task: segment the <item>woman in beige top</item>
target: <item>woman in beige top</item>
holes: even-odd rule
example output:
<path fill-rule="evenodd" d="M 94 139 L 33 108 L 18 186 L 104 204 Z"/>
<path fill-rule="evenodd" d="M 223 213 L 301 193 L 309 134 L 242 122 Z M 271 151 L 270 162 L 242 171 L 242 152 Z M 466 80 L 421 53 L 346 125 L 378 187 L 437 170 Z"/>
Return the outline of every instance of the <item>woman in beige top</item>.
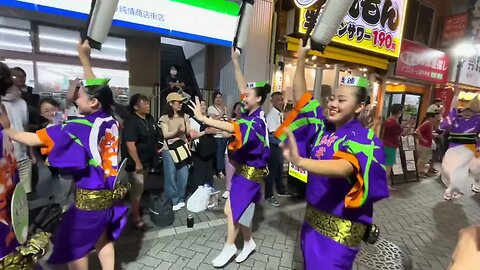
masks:
<path fill-rule="evenodd" d="M 214 165 L 215 173 L 215 178 L 223 178 L 225 174 L 225 161 L 224 157 L 227 145 L 228 140 L 223 136 L 222 132 L 218 132 L 218 133 L 214 135 L 217 144 L 217 148 Z M 210 106 L 207 111 L 209 117 L 216 120 L 229 121 L 228 117 L 226 113 L 226 108 L 223 101 L 223 95 L 219 91 L 215 91 L 212 96 L 215 105 Z"/>
<path fill-rule="evenodd" d="M 187 145 L 190 132 L 190 121 L 188 116 L 182 110 L 182 101 L 184 100 L 183 96 L 177 93 L 170 93 L 167 97 L 167 102 L 169 105 L 168 113 L 162 116 L 159 121 L 165 141 L 162 152 L 164 173 L 164 189 L 167 197 L 172 200 L 173 208 L 174 211 L 178 211 L 185 206 L 185 199 L 188 176 L 188 162 L 180 162 L 176 164 L 169 151 L 169 146 L 179 140 L 183 140 Z"/>

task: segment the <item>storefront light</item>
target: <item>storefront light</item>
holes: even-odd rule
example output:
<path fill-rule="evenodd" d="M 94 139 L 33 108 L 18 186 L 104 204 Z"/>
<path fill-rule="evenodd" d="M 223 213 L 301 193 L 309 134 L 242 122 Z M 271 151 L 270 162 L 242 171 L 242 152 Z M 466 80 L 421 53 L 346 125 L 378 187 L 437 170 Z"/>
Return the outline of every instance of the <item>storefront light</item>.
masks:
<path fill-rule="evenodd" d="M 477 50 L 477 46 L 475 46 L 472 44 L 468 42 L 465 42 L 461 43 L 456 46 L 455 47 L 453 51 L 456 56 L 463 57 L 471 57 L 475 55 Z"/>
<path fill-rule="evenodd" d="M 27 45 L 16 44 L 7 42 L 0 42 L 0 47 L 8 47 L 22 49 L 32 50 L 32 47 Z"/>
<path fill-rule="evenodd" d="M 17 36 L 28 37 L 30 36 L 30 32 L 26 31 L 11 29 L 4 28 L 0 28 L 0 34 L 13 35 Z"/>
<path fill-rule="evenodd" d="M 55 36 L 43 34 L 39 34 L 39 39 L 48 40 L 66 43 L 73 44 L 78 44 L 79 40 L 73 39 L 68 39 L 62 38 Z M 109 45 L 110 44 L 103 44 L 102 47 L 103 48 L 116 50 L 125 51 L 125 47 Z"/>
<path fill-rule="evenodd" d="M 312 60 L 314 60 L 314 62 L 317 58 L 316 54 L 315 56 L 314 54 L 312 57 Z"/>

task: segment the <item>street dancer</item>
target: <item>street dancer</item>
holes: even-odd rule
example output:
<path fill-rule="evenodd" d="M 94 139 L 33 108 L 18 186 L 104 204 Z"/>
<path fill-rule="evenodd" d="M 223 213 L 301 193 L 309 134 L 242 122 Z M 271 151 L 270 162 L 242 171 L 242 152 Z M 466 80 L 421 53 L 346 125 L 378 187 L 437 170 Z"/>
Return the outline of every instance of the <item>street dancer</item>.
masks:
<path fill-rule="evenodd" d="M 17 216 L 16 208 L 12 213 L 13 196 L 14 192 L 19 195 L 17 188 L 24 190 L 22 185 L 20 184 L 18 170 L 14 152 L 14 147 L 12 143 L 4 132 L 4 127 L 10 127 L 9 117 L 5 108 L 0 101 L 0 269 L 25 270 L 34 269 L 37 261 L 45 253 L 48 248 L 50 233 L 40 232 L 30 237 L 30 239 L 24 243 L 24 236 L 16 235 L 13 225 L 15 218 L 24 218 Z M 10 69 L 4 64 L 0 62 L 0 96 L 4 96 L 9 88 L 14 87 Z M 25 200 L 22 202 L 26 203 L 26 195 L 23 190 Z"/>
<path fill-rule="evenodd" d="M 234 161 L 236 169 L 232 180 L 230 194 L 225 206 L 225 213 L 227 217 L 227 240 L 222 252 L 212 262 L 215 267 L 224 267 L 236 253 L 237 249 L 234 242 L 240 228 L 244 238 L 244 244 L 242 252 L 236 258 L 236 262 L 240 263 L 246 260 L 255 249 L 256 245 L 252 238 L 252 232 L 251 228 L 255 205 L 261 198 L 261 184 L 267 174 L 267 161 L 269 154 L 268 134 L 263 112 L 261 107 L 271 89 L 270 85 L 264 82 L 246 84 L 238 60 L 239 55 L 236 50 L 232 50 L 232 60 L 234 64 L 236 81 L 242 95 L 246 111 L 237 122 L 225 122 L 205 117 L 202 113 L 198 98 L 190 107 L 194 112 L 196 119 L 212 127 L 231 133 L 235 139 L 227 146 L 231 154 L 231 162 Z"/>
<path fill-rule="evenodd" d="M 49 260 L 50 264 L 63 264 L 67 263 L 70 269 L 81 270 L 88 269 L 88 253 L 96 249 L 103 270 L 113 270 L 115 261 L 114 247 L 112 242 L 118 238 L 126 223 L 127 207 L 116 203 L 125 195 L 127 188 L 117 185 L 116 178 L 118 167 L 118 123 L 112 116 L 113 95 L 108 85 L 108 79 L 95 78 L 90 65 L 90 48 L 88 40 L 78 46 L 79 57 L 84 69 L 86 79 L 77 94 L 76 103 L 81 114 L 85 117 L 68 121 L 61 125 L 56 125 L 40 130 L 35 133 L 19 132 L 6 128 L 5 133 L 14 140 L 32 146 L 41 146 L 43 153 L 48 154 L 48 162 L 51 166 L 71 172 L 77 185 L 75 202 L 64 215 L 61 223 L 55 233 L 53 252 Z"/>
<path fill-rule="evenodd" d="M 322 117 L 323 110 L 318 101 L 313 99 L 311 94 L 306 92 L 305 67 L 305 59 L 310 48 L 308 44 L 304 47 L 300 45 L 297 56 L 297 68 L 294 79 L 294 95 L 297 102 L 295 108 L 275 133 L 276 137 L 283 141 L 288 138 L 287 143 L 282 145 L 285 158 L 293 164 L 309 172 L 306 190 L 307 207 L 301 235 L 305 269 L 339 270 L 351 269 L 362 240 L 368 238 L 372 222 L 373 212 L 373 203 L 389 196 L 388 191 L 383 150 L 379 139 L 374 135 L 374 131 L 363 127 L 357 116 L 363 109 L 367 94 L 365 87 L 369 82 L 363 78 L 357 77 L 342 78 L 343 85 L 337 88 L 328 103 L 328 121 Z"/>
<path fill-rule="evenodd" d="M 477 173 L 480 160 L 475 157 L 479 150 L 479 146 L 477 136 L 480 131 L 480 102 L 477 96 L 468 103 L 459 115 L 458 110 L 458 99 L 460 90 L 457 88 L 454 93 L 451 106 L 451 110 L 449 114 L 440 124 L 440 129 L 444 130 L 449 133 L 448 141 L 449 143 L 449 148 L 446 152 L 443 159 L 441 172 L 442 180 L 447 187 L 443 197 L 446 201 L 455 198 L 460 198 L 464 191 L 463 186 L 471 182 L 471 190 L 476 193 L 480 193 L 480 184 L 479 186 L 480 174 Z"/>

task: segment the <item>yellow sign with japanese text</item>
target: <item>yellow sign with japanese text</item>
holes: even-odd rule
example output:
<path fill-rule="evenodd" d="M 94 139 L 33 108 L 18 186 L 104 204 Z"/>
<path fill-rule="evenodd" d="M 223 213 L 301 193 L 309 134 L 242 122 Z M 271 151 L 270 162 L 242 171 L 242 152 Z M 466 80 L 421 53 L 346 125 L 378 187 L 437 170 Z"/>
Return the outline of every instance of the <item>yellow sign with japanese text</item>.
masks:
<path fill-rule="evenodd" d="M 347 16 L 345 17 L 332 41 L 338 43 L 373 52 L 394 57 L 399 57 L 400 51 L 407 0 L 355 0 L 352 5 Z M 298 28 L 298 32 L 305 35 L 309 26 L 316 22 L 316 10 L 301 8 Z"/>
<path fill-rule="evenodd" d="M 300 168 L 295 166 L 291 163 L 289 163 L 289 167 L 288 174 L 293 177 L 303 182 L 307 183 L 308 173 Z"/>

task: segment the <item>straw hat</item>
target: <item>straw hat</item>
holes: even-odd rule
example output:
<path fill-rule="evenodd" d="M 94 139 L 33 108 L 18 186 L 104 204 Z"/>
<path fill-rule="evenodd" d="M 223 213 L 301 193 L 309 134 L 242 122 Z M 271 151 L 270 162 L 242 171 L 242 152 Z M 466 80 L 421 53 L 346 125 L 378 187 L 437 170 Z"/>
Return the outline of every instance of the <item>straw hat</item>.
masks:
<path fill-rule="evenodd" d="M 469 110 L 473 111 L 477 113 L 480 113 L 480 100 L 478 99 L 478 95 L 477 95 L 472 99 L 465 105 L 465 109 L 471 109 Z"/>
<path fill-rule="evenodd" d="M 181 101 L 185 100 L 185 97 L 180 94 L 176 92 L 173 92 L 169 94 L 166 99 L 168 103 L 176 101 L 183 102 Z"/>

